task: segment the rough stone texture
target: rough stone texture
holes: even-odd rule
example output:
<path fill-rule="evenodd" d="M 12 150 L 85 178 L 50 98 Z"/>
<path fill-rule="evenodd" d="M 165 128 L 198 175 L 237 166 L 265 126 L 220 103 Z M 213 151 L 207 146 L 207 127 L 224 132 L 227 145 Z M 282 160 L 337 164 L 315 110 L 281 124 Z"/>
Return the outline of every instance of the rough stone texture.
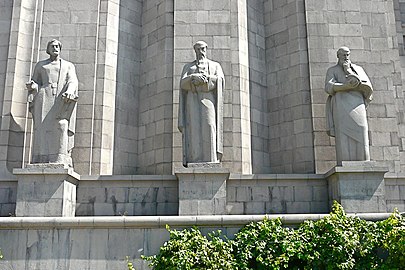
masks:
<path fill-rule="evenodd" d="M 11 216 L 15 216 L 16 201 L 17 187 L 17 183 L 16 181 L 12 182 L 8 181 L 0 181 L 0 216 L 3 217 Z"/>
<path fill-rule="evenodd" d="M 395 13 L 396 26 L 398 42 L 398 49 L 401 57 L 405 56 L 404 37 L 404 33 L 405 33 L 402 25 L 405 21 L 405 1 L 403 0 L 393 0 L 394 11 Z"/>
<path fill-rule="evenodd" d="M 7 152 L 8 144 L 7 140 L 3 137 L 7 136 L 9 125 L 7 122 L 11 119 L 3 117 L 6 115 L 7 109 L 4 111 L 4 106 L 3 102 L 6 98 L 4 89 L 5 89 L 7 69 L 10 34 L 11 32 L 11 24 L 13 1 L 1 0 L 0 3 L 0 112 L 2 116 L 0 119 L 0 176 L 5 177 L 11 175 L 7 170 L 7 159 L 8 157 Z"/>
<path fill-rule="evenodd" d="M 16 205 L 16 216 L 21 217 L 33 216 L 36 217 L 53 217 L 57 216 L 70 217 L 74 217 L 76 208 L 76 187 L 80 176 L 74 172 L 72 168 L 65 169 L 63 166 L 59 167 L 45 166 L 33 166 L 25 169 L 15 169 L 14 172 L 18 179 Z"/>
<path fill-rule="evenodd" d="M 1 6 L 0 32 L 1 40 L 0 67 L 0 89 L 1 112 L 0 135 L 0 172 L 3 179 L 12 179 L 11 170 L 29 162 L 31 121 L 26 122 L 26 93 L 22 91 L 35 62 L 46 55 L 42 49 L 50 38 L 59 38 L 64 45 L 63 57 L 75 64 L 80 81 L 76 145 L 73 155 L 75 169 L 82 174 L 171 174 L 176 166 L 181 164 L 181 134 L 177 131 L 178 85 L 181 67 L 194 56 L 190 47 L 197 40 L 206 40 L 209 45 L 208 54 L 223 66 L 227 84 L 224 91 L 224 166 L 235 173 L 324 173 L 335 165 L 334 141 L 325 135 L 323 79 L 326 69 L 335 62 L 335 50 L 344 44 L 352 48 L 354 61 L 365 67 L 376 90 L 375 101 L 368 109 L 372 160 L 389 161 L 390 171 L 400 172 L 405 166 L 405 139 L 404 102 L 398 49 L 402 55 L 404 1 L 374 1 L 356 0 L 352 2 L 338 0 L 222 1 L 208 0 L 201 3 L 196 1 L 140 0 L 90 0 L 85 2 L 78 0 L 33 1 L 29 0 L 2 1 Z"/>
<path fill-rule="evenodd" d="M 173 1 L 163 0 L 143 0 L 142 17 L 140 91 L 138 98 L 139 102 L 138 121 L 138 146 L 137 151 L 138 155 L 137 174 L 172 174 L 172 135 L 174 122 L 173 117 L 173 71 Z"/>
<path fill-rule="evenodd" d="M 314 173 L 314 160 L 312 123 L 307 46 L 307 36 L 304 1 L 290 1 L 286 0 L 278 1 L 264 0 L 265 20 L 266 57 L 268 97 L 269 141 L 270 163 L 272 173 Z"/>
<path fill-rule="evenodd" d="M 177 168 L 175 171 L 178 181 L 179 211 L 179 215 L 219 215 L 226 214 L 227 194 L 227 180 L 229 176 L 229 170 L 221 168 Z"/>
<path fill-rule="evenodd" d="M 346 1 L 318 0 L 305 0 L 310 77 L 312 106 L 312 113 L 314 128 L 315 144 L 314 149 L 315 153 L 316 173 L 324 173 L 335 165 L 334 140 L 328 138 L 326 134 L 324 108 L 327 94 L 322 93 L 325 70 L 336 61 L 336 50 L 342 46 L 348 46 L 352 52 L 352 61 L 361 65 L 366 70 L 375 89 L 373 102 L 369 107 L 367 112 L 368 116 L 371 160 L 380 161 L 389 161 L 389 171 L 400 171 L 403 160 L 399 143 L 404 136 L 403 119 L 403 88 L 401 78 L 401 69 L 399 60 L 396 24 L 393 3 L 381 0 L 375 1 L 355 0 L 350 2 Z"/>
<path fill-rule="evenodd" d="M 349 162 L 342 162 L 342 166 L 337 166 L 332 169 L 325 175 L 328 181 L 329 199 L 329 204 L 332 205 L 333 200 L 338 201 L 343 207 L 347 213 L 371 213 L 386 212 L 387 210 L 386 204 L 384 174 L 388 171 L 388 167 L 382 163 L 366 161 L 351 161 Z"/>
<path fill-rule="evenodd" d="M 177 215 L 179 206 L 178 182 L 175 176 L 130 175 L 100 176 L 90 176 L 82 175 L 79 185 L 77 186 L 76 211 L 76 216 L 118 216 L 122 215 L 131 216 Z M 226 196 L 227 203 L 226 208 L 227 214 L 282 213 L 327 213 L 329 209 L 328 185 L 324 175 L 299 174 L 291 175 L 278 175 L 274 174 L 264 175 L 247 175 L 231 174 L 227 182 Z M 401 174 L 391 174 L 385 176 L 385 186 L 386 212 L 392 212 L 395 206 L 402 212 L 405 207 L 405 177 Z M 0 216 L 6 216 L 15 215 L 15 210 L 17 190 L 17 180 L 0 181 Z"/>
<path fill-rule="evenodd" d="M 249 81 L 250 117 L 252 164 L 252 173 L 258 174 L 261 173 L 270 173 L 271 170 L 269 156 L 270 149 L 269 144 L 269 139 L 268 98 L 268 90 L 266 77 L 267 73 L 266 59 L 265 24 L 264 13 L 265 15 L 264 1 L 247 1 L 247 29 L 249 64 Z"/>
<path fill-rule="evenodd" d="M 385 195 L 387 208 L 387 212 L 392 212 L 396 208 L 401 212 L 405 212 L 405 177 L 402 173 L 400 174 L 386 174 L 385 179 Z"/>
<path fill-rule="evenodd" d="M 221 64 L 225 75 L 226 84 L 223 92 L 224 102 L 224 145 L 223 166 L 233 171 L 243 173 L 252 173 L 251 116 L 250 107 L 256 107 L 262 109 L 262 104 L 251 104 L 250 98 L 249 73 L 250 67 L 248 49 L 248 40 L 247 1 L 238 1 L 230 0 L 222 1 L 220 5 L 214 0 L 210 0 L 200 3 L 195 1 L 181 0 L 175 1 L 174 14 L 174 98 L 173 102 L 174 122 L 177 123 L 179 84 L 182 67 L 193 58 L 193 51 L 189 49 L 197 40 L 204 40 L 208 45 L 208 56 Z M 173 136 L 173 168 L 181 165 L 182 158 L 181 153 L 181 134 L 175 130 Z M 261 162 L 256 159 L 259 165 Z"/>
<path fill-rule="evenodd" d="M 34 47 L 33 32 L 35 32 L 33 24 L 35 16 L 35 1 L 18 0 L 5 4 L 2 0 L 2 12 L 5 15 L 2 20 L 9 18 L 10 5 L 13 5 L 11 17 L 11 23 L 6 21 L 2 21 L 1 28 L 5 39 L 1 38 L 2 42 L 8 42 L 8 50 L 0 50 L 8 54 L 0 56 L 5 60 L 7 56 L 7 62 L 1 61 L 2 67 L 6 66 L 4 77 L 5 81 L 1 90 L 1 123 L 0 132 L 1 144 L 0 142 L 1 167 L 0 171 L 3 178 L 10 178 L 11 173 L 13 168 L 17 168 L 22 166 L 24 153 L 24 130 L 26 123 L 27 106 L 26 105 L 26 92 L 20 90 L 24 89 L 25 81 L 29 80 L 32 61 L 29 61 L 34 51 Z M 28 158 L 28 151 L 24 154 Z"/>
<path fill-rule="evenodd" d="M 4 230 L 0 231 L 0 238 L 3 244 L 7 243 L 8 248 L 1 251 L 8 259 L 0 261 L 0 268 L 5 270 L 12 269 L 29 270 L 52 269 L 75 270 L 79 269 L 84 270 L 128 270 L 125 257 L 129 256 L 134 263 L 134 267 L 138 270 L 145 270 L 150 269 L 147 262 L 143 261 L 139 256 L 156 254 L 160 246 L 169 238 L 169 234 L 164 228 L 158 229 L 103 229 L 99 229 L 50 229 L 40 230 Z"/>
<path fill-rule="evenodd" d="M 141 255 L 149 256 L 158 253 L 160 246 L 169 239 L 169 234 L 164 227 L 167 223 L 171 229 L 179 230 L 185 227 L 198 226 L 204 235 L 219 228 L 223 234 L 230 238 L 242 227 L 250 222 L 263 220 L 264 215 L 245 215 L 236 217 L 220 216 L 157 217 L 106 217 L 61 219 L 63 218 L 0 218 L 0 241 L 6 248 L 2 248 L 2 253 L 4 257 L 0 262 L 0 268 L 6 270 L 12 269 L 25 270 L 57 269 L 64 270 L 127 270 L 126 256 L 135 263 L 135 268 L 139 270 L 145 270 L 149 269 L 146 262 L 141 259 Z M 319 214 L 301 215 L 278 215 L 286 226 L 297 225 L 306 220 L 317 220 L 325 216 Z M 371 215 L 357 215 L 361 218 L 377 221 L 387 218 L 389 214 L 375 214 Z M 277 216 L 269 216 L 270 219 Z"/>
<path fill-rule="evenodd" d="M 227 214 L 234 214 L 285 213 L 325 213 L 329 212 L 328 203 L 327 181 L 320 175 L 231 175 L 227 185 Z"/>
<path fill-rule="evenodd" d="M 22 162 L 29 163 L 30 119 L 25 129 L 26 106 L 24 101 L 26 93 L 21 91 L 24 80 L 28 80 L 32 64 L 45 56 L 45 51 L 37 48 L 44 48 L 49 38 L 58 38 L 63 42 L 63 57 L 75 64 L 80 83 L 79 88 L 80 101 L 78 105 L 76 147 L 73 153 L 74 166 L 78 172 L 87 174 L 112 173 L 115 154 L 120 165 L 115 167 L 116 173 L 134 173 L 136 166 L 136 135 L 135 127 L 137 106 L 135 100 L 137 91 L 132 90 L 139 75 L 139 65 L 132 64 L 140 61 L 140 12 L 139 0 L 128 3 L 124 1 L 106 0 L 99 1 L 91 0 L 84 2 L 75 0 L 46 2 L 21 0 L 13 2 L 12 24 L 8 46 L 9 50 L 6 78 L 7 84 L 2 101 L 2 144 L 4 148 L 1 152 L 6 163 L 1 170 L 21 167 Z M 26 143 L 27 147 L 23 158 L 24 129 L 27 130 Z M 118 54 L 118 42 L 121 53 L 132 52 L 126 57 Z M 7 7 L 0 9 L 5 13 L 2 19 L 6 19 Z M 130 114 L 131 121 L 125 120 L 125 113 Z M 2 24 L 1 30 L 7 32 L 6 24 Z M 122 16 L 119 22 L 120 7 L 119 3 L 121 2 Z M 120 107 L 115 118 L 115 106 Z M 122 73 L 123 66 L 129 74 Z M 115 97 L 116 91 L 120 96 L 117 100 Z M 117 147 L 114 154 L 114 142 Z M 122 69 L 117 70 L 118 64 Z M 131 48 L 138 48 L 137 52 Z M 117 125 L 113 125 L 116 119 Z M 120 35 L 118 29 L 120 24 Z"/>
<path fill-rule="evenodd" d="M 179 202 L 178 197 L 178 184 L 175 176 L 149 176 L 101 176 L 97 177 L 87 176 L 82 176 L 77 191 L 77 207 L 76 216 L 139 216 L 162 215 L 177 215 Z"/>
<path fill-rule="evenodd" d="M 119 3 L 119 22 L 118 26 L 119 30 L 117 56 L 117 82 L 115 106 L 114 147 L 113 170 L 113 174 L 136 174 L 137 161 L 138 117 L 140 84 L 141 62 L 141 39 L 142 7 L 143 1 L 139 0 L 121 0 Z"/>

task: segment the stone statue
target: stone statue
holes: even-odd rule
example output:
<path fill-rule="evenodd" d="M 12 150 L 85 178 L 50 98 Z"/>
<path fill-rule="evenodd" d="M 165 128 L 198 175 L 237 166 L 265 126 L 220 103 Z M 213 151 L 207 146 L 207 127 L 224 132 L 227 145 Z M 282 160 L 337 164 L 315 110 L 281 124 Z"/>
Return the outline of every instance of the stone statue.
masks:
<path fill-rule="evenodd" d="M 38 62 L 35 67 L 31 81 L 27 82 L 26 86 L 29 93 L 28 97 L 29 109 L 33 117 L 33 134 L 32 157 L 32 163 L 54 163 L 63 164 L 67 166 L 72 166 L 71 152 L 74 145 L 75 124 L 76 116 L 76 105 L 78 97 L 78 82 L 74 65 L 67 61 L 60 58 L 60 53 L 62 46 L 60 41 L 54 39 L 48 42 L 46 51 L 50 55 L 49 59 Z"/>
<path fill-rule="evenodd" d="M 346 47 L 340 47 L 337 52 L 338 63 L 334 66 L 329 68 L 326 75 L 325 86 L 325 90 L 329 95 L 326 106 L 327 129 L 328 135 L 336 138 L 336 153 L 338 165 L 342 165 L 342 161 L 365 161 L 370 160 L 369 148 L 368 127 L 366 113 L 366 109 L 372 98 L 373 89 L 370 80 L 362 67 L 361 67 L 350 62 L 350 50 Z"/>
<path fill-rule="evenodd" d="M 203 41 L 199 41 L 194 44 L 194 49 L 196 56 L 196 60 L 185 65 L 182 72 L 180 84 L 179 111 L 179 117 L 178 128 L 182 134 L 183 142 L 183 163 L 186 168 L 188 163 L 218 163 L 221 161 L 223 152 L 223 103 L 224 75 L 220 64 L 206 58 L 207 44 Z"/>

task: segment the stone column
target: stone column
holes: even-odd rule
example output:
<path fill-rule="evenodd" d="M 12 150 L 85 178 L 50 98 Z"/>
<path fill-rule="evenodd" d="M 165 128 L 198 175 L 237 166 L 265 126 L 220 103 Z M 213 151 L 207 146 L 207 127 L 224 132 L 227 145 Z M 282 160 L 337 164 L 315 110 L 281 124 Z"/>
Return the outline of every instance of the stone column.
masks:
<path fill-rule="evenodd" d="M 1 61 L 0 66 L 0 80 L 5 80 L 0 83 L 1 94 L 0 95 L 0 111 L 1 115 L 0 126 L 0 178 L 5 179 L 12 179 L 12 168 L 20 168 L 23 163 L 23 154 L 25 157 L 25 164 L 28 159 L 28 147 L 24 150 L 24 129 L 30 131 L 30 121 L 26 120 L 27 112 L 27 91 L 25 91 L 25 82 L 30 79 L 30 70 L 34 55 L 36 55 L 36 45 L 38 37 L 38 24 L 36 20 L 39 16 L 38 7 L 39 9 L 38 1 L 24 0 L 16 0 L 9 4 L 5 5 L 1 4 L 2 13 L 0 32 L 3 34 L 0 43 L 3 45 L 0 50 L 5 53 L 0 56 Z M 4 14 L 6 13 L 9 8 L 9 18 L 10 22 L 5 22 Z M 4 48 L 4 42 L 8 42 L 6 46 Z M 7 30 L 3 29 L 9 26 Z"/>
<path fill-rule="evenodd" d="M 179 182 L 179 215 L 219 215 L 226 214 L 226 182 L 229 177 L 229 170 L 219 167 L 212 167 L 210 168 L 202 166 L 195 166 L 189 165 L 189 168 L 176 168 L 175 173 Z"/>
<path fill-rule="evenodd" d="M 386 212 L 385 189 L 384 174 L 388 171 L 388 167 L 384 163 L 369 161 L 343 161 L 341 166 L 336 166 L 324 175 L 328 182 L 329 188 L 329 204 L 331 205 L 334 200 L 338 201 L 344 208 L 347 213 L 367 213 Z"/>
<path fill-rule="evenodd" d="M 75 217 L 76 199 L 76 188 L 80 176 L 74 172 L 73 168 L 65 168 L 59 164 L 36 164 L 30 165 L 24 169 L 14 169 L 13 173 L 17 176 L 18 182 L 17 189 L 16 212 L 16 216 L 21 217 L 33 216 L 46 217 L 52 216 Z"/>

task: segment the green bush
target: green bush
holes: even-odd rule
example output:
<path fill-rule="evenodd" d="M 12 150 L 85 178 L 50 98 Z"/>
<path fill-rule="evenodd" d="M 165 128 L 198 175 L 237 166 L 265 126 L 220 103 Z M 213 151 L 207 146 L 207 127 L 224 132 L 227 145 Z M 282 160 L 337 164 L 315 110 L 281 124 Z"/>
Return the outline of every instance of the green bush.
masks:
<path fill-rule="evenodd" d="M 405 218 L 396 211 L 386 220 L 379 222 L 379 233 L 382 239 L 382 248 L 387 251 L 389 255 L 385 261 L 384 265 L 384 269 L 405 269 Z"/>
<path fill-rule="evenodd" d="M 281 219 L 265 219 L 259 222 L 252 222 L 244 227 L 230 240 L 221 235 L 220 231 L 210 233 L 206 238 L 196 227 L 179 231 L 169 229 L 170 239 L 160 249 L 159 254 L 143 258 L 150 262 L 150 266 L 156 270 L 181 269 L 240 269 L 244 270 L 263 269 L 388 269 L 405 269 L 405 219 L 396 211 L 386 220 L 375 222 L 366 221 L 356 217 L 346 215 L 342 207 L 336 201 L 329 215 L 317 221 L 306 221 L 297 228 L 283 227 Z"/>
<path fill-rule="evenodd" d="M 178 270 L 201 269 L 219 269 L 223 270 L 232 269 L 236 269 L 235 261 L 232 252 L 232 242 L 227 239 L 223 240 L 220 236 L 221 232 L 219 231 L 208 234 L 209 239 L 201 234 L 201 232 L 195 227 L 181 231 L 171 230 L 167 227 L 170 234 L 170 240 L 161 247 L 159 254 L 148 257 L 142 257 L 146 260 L 151 262 L 150 266 L 157 270 Z"/>
<path fill-rule="evenodd" d="M 305 267 L 309 269 L 378 269 L 381 265 L 382 259 L 378 257 L 377 252 L 381 245 L 381 237 L 378 223 L 369 222 L 356 217 L 350 217 L 346 215 L 343 209 L 339 204 L 335 203 L 331 213 L 323 219 L 316 221 L 305 221 L 296 232 L 308 240 L 303 252 L 307 254 Z"/>
<path fill-rule="evenodd" d="M 238 269 L 286 269 L 293 265 L 300 265 L 301 263 L 297 253 L 301 247 L 299 243 L 298 234 L 292 229 L 282 227 L 282 223 L 280 219 L 265 219 L 260 222 L 253 222 L 247 225 L 238 232 L 232 242 L 235 250 L 234 254 L 237 261 Z"/>

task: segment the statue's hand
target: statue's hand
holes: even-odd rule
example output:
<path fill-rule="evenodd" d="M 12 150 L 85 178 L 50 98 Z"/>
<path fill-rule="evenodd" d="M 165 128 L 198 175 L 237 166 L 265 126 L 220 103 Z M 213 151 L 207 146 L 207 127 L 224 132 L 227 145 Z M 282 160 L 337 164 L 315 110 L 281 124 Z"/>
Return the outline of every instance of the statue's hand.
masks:
<path fill-rule="evenodd" d="M 62 99 L 66 102 L 73 102 L 77 101 L 77 96 L 74 94 L 68 92 L 64 92 L 63 94 L 62 92 Z"/>
<path fill-rule="evenodd" d="M 346 83 L 348 84 L 349 88 L 351 88 L 352 89 L 357 87 L 358 85 L 359 87 L 360 82 L 361 81 L 357 78 L 353 76 L 349 76 L 351 77 L 348 77 L 348 79 Z"/>
<path fill-rule="evenodd" d="M 32 80 L 26 83 L 26 89 L 29 91 L 38 90 L 38 84 L 36 83 Z"/>
<path fill-rule="evenodd" d="M 208 77 L 204 74 L 197 73 L 192 75 L 192 80 L 193 84 L 197 86 L 198 85 L 206 83 L 208 83 Z"/>

